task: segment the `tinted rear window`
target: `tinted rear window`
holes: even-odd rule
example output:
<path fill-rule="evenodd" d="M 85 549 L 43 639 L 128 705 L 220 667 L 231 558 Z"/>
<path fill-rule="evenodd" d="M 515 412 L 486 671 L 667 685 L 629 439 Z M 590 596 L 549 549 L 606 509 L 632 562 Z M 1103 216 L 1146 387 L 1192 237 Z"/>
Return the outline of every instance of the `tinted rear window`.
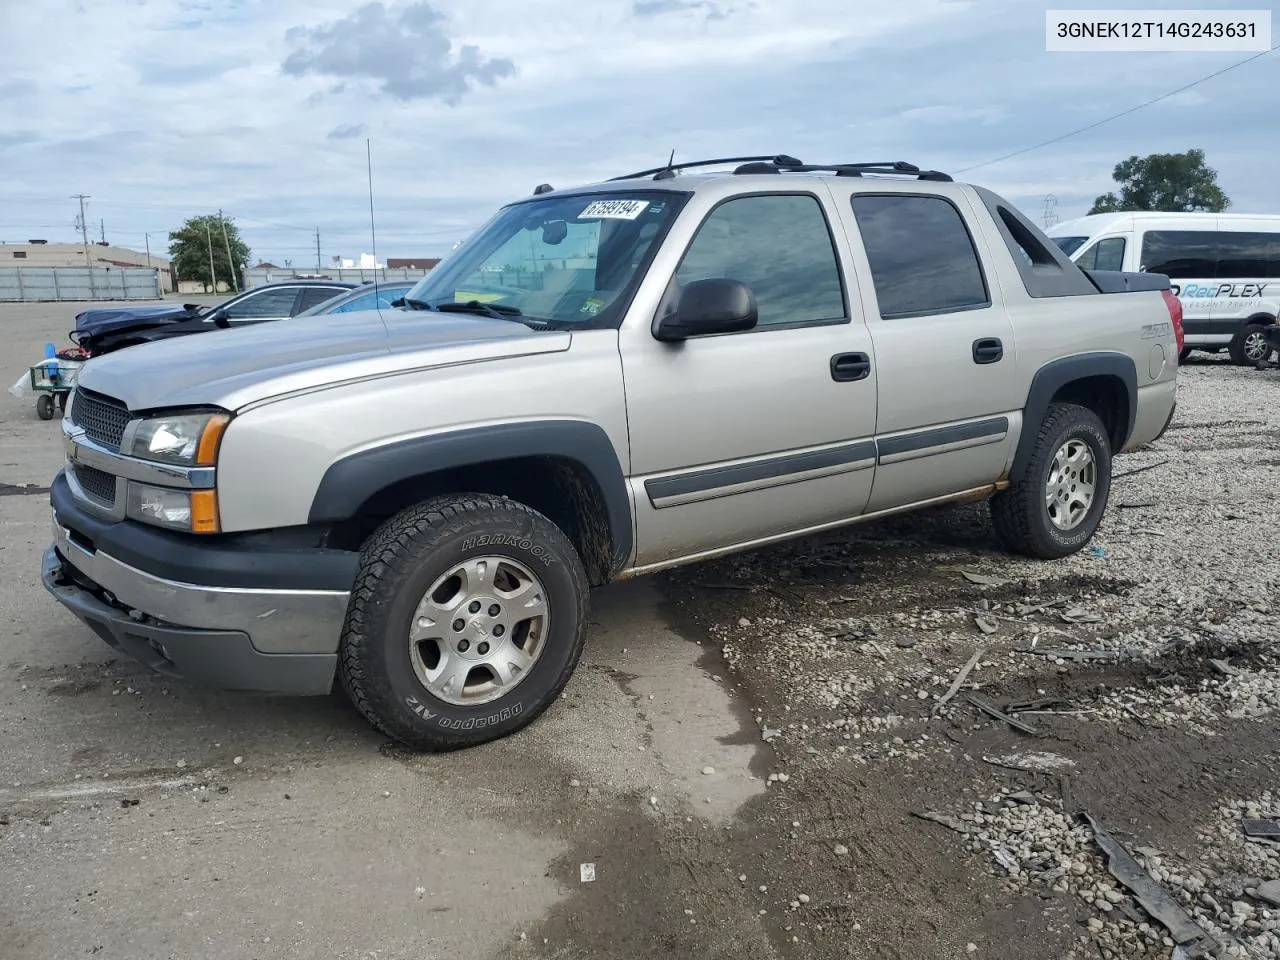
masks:
<path fill-rule="evenodd" d="M 887 318 L 946 313 L 986 306 L 989 300 L 978 257 L 966 225 L 957 209 L 943 197 L 916 195 L 865 194 L 852 197 L 853 208 L 871 268 L 881 316 Z"/>

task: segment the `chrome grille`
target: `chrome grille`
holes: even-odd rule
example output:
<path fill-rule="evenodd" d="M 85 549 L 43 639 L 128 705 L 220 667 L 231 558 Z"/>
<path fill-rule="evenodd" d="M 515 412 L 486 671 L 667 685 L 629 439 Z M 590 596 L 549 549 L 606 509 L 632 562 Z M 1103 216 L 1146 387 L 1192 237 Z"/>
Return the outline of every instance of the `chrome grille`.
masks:
<path fill-rule="evenodd" d="M 124 430 L 131 417 L 127 406 L 117 399 L 88 390 L 78 390 L 73 401 L 71 415 L 72 423 L 83 429 L 89 439 L 116 452 L 120 451 Z"/>
<path fill-rule="evenodd" d="M 76 480 L 85 493 L 95 500 L 108 507 L 114 506 L 116 497 L 116 478 L 110 474 L 92 467 L 78 464 L 73 467 Z"/>

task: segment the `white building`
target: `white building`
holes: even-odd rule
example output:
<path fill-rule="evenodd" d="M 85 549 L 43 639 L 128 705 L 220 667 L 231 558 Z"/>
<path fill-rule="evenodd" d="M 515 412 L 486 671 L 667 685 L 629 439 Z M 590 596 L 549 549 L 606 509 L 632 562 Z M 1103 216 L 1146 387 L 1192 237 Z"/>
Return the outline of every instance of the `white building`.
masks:
<path fill-rule="evenodd" d="M 386 266 L 384 262 L 379 262 L 373 254 L 361 253 L 358 259 L 349 259 L 338 256 L 331 257 L 331 266 L 336 269 L 380 269 Z"/>

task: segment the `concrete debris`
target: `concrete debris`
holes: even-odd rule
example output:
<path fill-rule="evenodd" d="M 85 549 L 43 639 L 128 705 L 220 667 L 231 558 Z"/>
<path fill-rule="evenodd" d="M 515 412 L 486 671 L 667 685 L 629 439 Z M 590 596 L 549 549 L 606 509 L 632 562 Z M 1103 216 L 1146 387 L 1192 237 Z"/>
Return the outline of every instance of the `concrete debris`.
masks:
<path fill-rule="evenodd" d="M 1269 880 L 1259 885 L 1255 890 L 1255 897 L 1273 907 L 1280 908 L 1280 880 Z"/>
<path fill-rule="evenodd" d="M 997 623 L 989 619 L 979 616 L 975 617 L 975 624 L 983 634 L 988 635 L 998 633 L 999 627 Z"/>

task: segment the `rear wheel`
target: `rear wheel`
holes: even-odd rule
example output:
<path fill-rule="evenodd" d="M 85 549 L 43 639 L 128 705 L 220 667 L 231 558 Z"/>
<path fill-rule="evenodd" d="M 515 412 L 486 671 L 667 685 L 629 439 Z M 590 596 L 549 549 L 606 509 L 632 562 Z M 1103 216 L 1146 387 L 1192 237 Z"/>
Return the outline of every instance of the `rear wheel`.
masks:
<path fill-rule="evenodd" d="M 1265 326 L 1258 324 L 1248 324 L 1234 336 L 1228 348 L 1232 362 L 1237 365 L 1254 365 L 1265 360 L 1269 354 L 1271 349 Z"/>
<path fill-rule="evenodd" d="M 54 415 L 55 405 L 53 396 L 48 393 L 43 393 L 36 399 L 36 410 L 38 418 L 46 421 L 52 419 Z"/>
<path fill-rule="evenodd" d="M 1192 352 L 1192 348 L 1183 348 L 1178 355 L 1178 360 L 1179 364 L 1184 364 Z"/>
<path fill-rule="evenodd" d="M 364 546 L 360 571 L 350 601 L 340 649 L 339 678 L 358 710 L 381 732 L 417 750 L 447 750 L 474 745 L 505 736 L 529 724 L 557 698 L 579 660 L 585 638 L 588 584 L 580 557 L 561 531 L 545 516 L 517 502 L 489 495 L 442 497 L 408 509 L 387 521 Z"/>
<path fill-rule="evenodd" d="M 1077 552 L 1092 538 L 1103 516 L 1109 495 L 1112 460 L 1111 443 L 1101 420 L 1092 410 L 1073 404 L 1051 404 L 1034 440 L 1032 454 L 1020 476 L 1013 477 L 1011 486 L 990 501 L 995 530 L 1003 543 L 1014 552 L 1044 559 L 1057 559 Z"/>

